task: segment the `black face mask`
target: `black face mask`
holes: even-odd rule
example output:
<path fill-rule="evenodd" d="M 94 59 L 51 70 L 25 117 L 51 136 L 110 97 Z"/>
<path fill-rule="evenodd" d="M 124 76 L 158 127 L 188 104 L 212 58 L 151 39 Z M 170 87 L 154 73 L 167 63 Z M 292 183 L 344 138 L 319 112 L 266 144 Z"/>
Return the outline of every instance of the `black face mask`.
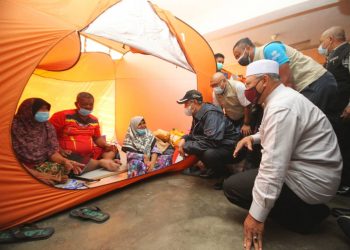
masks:
<path fill-rule="evenodd" d="M 246 65 L 250 64 L 251 60 L 248 52 L 248 55 L 245 55 L 245 53 L 246 49 L 245 49 L 242 57 L 239 58 L 238 63 L 242 66 L 248 66 Z"/>

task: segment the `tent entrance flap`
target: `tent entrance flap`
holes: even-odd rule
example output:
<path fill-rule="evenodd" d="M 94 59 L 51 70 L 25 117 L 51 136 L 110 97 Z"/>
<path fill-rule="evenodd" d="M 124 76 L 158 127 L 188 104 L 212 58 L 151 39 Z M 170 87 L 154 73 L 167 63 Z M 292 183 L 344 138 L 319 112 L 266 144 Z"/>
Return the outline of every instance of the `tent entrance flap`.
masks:
<path fill-rule="evenodd" d="M 21 165 L 17 159 L 12 146 L 11 126 L 18 104 L 26 97 L 42 97 L 52 104 L 52 108 L 63 109 L 74 107 L 75 93 L 63 90 L 63 85 L 67 84 L 75 88 L 79 85 L 79 90 L 87 90 L 98 96 L 109 93 L 112 104 L 106 104 L 97 115 L 101 121 L 110 120 L 114 122 L 119 138 L 123 135 L 132 115 L 141 113 L 145 116 L 151 129 L 183 126 L 187 129 L 189 124 L 180 120 L 183 116 L 183 106 L 176 104 L 175 99 L 191 88 L 196 88 L 202 92 L 206 101 L 211 100 L 211 89 L 207 86 L 211 76 L 216 70 L 213 52 L 203 37 L 184 22 L 165 11 L 143 0 L 111 0 L 85 1 L 81 9 L 76 8 L 81 5 L 81 0 L 57 1 L 38 0 L 20 1 L 1 0 L 0 5 L 4 11 L 0 17 L 1 37 L 0 41 L 3 54 L 0 58 L 1 72 L 0 104 L 2 112 L 0 118 L 0 139 L 2 143 L 2 152 L 0 156 L 0 188 L 2 192 L 0 199 L 0 213 L 7 216 L 0 216 L 0 231 L 21 224 L 35 221 L 77 205 L 104 194 L 161 173 L 172 171 L 179 171 L 193 164 L 196 159 L 190 157 L 171 166 L 144 175 L 105 185 L 84 190 L 67 190 L 50 187 L 32 177 Z M 127 45 L 154 56 L 145 56 L 138 54 L 128 53 L 117 61 L 112 61 L 108 54 L 93 53 L 94 60 L 89 60 L 92 54 L 82 53 L 79 58 L 79 35 L 79 30 L 87 37 L 123 54 L 129 51 Z M 114 18 L 122 21 L 120 38 L 114 38 L 116 24 L 111 22 L 99 26 L 108 27 L 110 31 L 103 30 L 84 34 L 84 29 L 101 15 L 108 13 L 110 6 L 117 7 L 124 6 Z M 70 94 L 63 102 L 69 106 L 57 106 L 56 96 Z M 106 127 L 112 127 L 110 134 L 114 133 L 113 125 L 102 124 L 103 133 L 107 134 Z M 102 113 L 107 110 L 115 114 L 105 118 Z M 140 89 L 144 95 L 136 99 L 133 93 L 141 94 Z M 129 12 L 130 19 L 123 18 L 122 14 Z M 171 111 L 166 114 L 162 111 L 163 107 Z M 172 119 L 160 119 L 168 114 Z M 163 100 L 171 102 L 166 108 Z M 134 30 L 134 34 L 128 34 L 129 30 Z M 92 83 L 90 90 L 85 88 Z M 137 20 L 136 24 L 128 21 Z M 89 64 L 88 68 L 80 66 Z M 110 37 L 104 36 L 106 32 Z M 130 101 L 130 106 L 125 105 Z M 51 71 L 47 71 L 49 65 Z M 35 92 L 29 90 L 35 88 Z"/>
<path fill-rule="evenodd" d="M 83 31 L 83 33 L 99 36 L 119 42 L 130 46 L 140 51 L 143 51 L 148 54 L 153 55 L 167 61 L 193 72 L 192 68 L 188 63 L 184 54 L 178 43 L 177 39 L 170 31 L 166 23 L 157 16 L 150 4 L 150 3 L 145 0 L 124 0 L 111 7 L 102 14 Z"/>

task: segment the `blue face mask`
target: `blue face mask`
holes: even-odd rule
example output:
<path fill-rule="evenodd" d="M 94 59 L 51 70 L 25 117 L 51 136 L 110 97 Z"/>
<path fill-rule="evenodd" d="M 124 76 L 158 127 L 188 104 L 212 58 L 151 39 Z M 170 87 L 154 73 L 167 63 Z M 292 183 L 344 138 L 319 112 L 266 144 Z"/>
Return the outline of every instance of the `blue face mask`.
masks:
<path fill-rule="evenodd" d="M 146 134 L 146 129 L 136 129 L 136 130 L 139 136 L 140 134 L 141 136 Z"/>
<path fill-rule="evenodd" d="M 318 53 L 322 55 L 327 56 L 328 54 L 328 49 L 324 48 L 323 47 L 321 43 L 320 46 L 318 48 Z"/>
<path fill-rule="evenodd" d="M 49 117 L 49 112 L 41 112 L 39 111 L 35 114 L 34 119 L 38 122 L 44 122 L 48 121 Z"/>
<path fill-rule="evenodd" d="M 80 113 L 78 114 L 81 114 L 83 116 L 88 116 L 90 113 L 91 115 L 91 112 L 93 111 L 89 110 L 83 108 L 80 108 L 78 112 Z"/>
<path fill-rule="evenodd" d="M 223 63 L 221 63 L 217 62 L 217 68 L 220 72 L 223 67 Z"/>

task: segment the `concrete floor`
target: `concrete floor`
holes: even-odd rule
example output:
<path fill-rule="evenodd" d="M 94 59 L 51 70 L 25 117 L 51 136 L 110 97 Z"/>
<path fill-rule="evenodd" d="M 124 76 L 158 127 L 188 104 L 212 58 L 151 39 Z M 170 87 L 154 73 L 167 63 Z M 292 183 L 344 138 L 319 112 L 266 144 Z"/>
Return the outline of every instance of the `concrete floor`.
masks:
<path fill-rule="evenodd" d="M 39 249 L 52 250 L 58 249 L 63 250 L 77 249 L 92 250 L 136 249 L 164 249 L 168 250 L 177 249 L 201 250 L 242 249 L 242 224 L 247 212 L 230 204 L 224 196 L 222 191 L 217 191 L 212 189 L 213 180 L 208 180 L 176 173 L 158 176 L 113 192 L 102 197 L 86 203 L 86 205 L 97 205 L 104 211 L 109 213 L 111 218 L 103 224 L 98 224 L 69 217 L 69 211 L 64 212 L 41 221 L 37 223 L 40 227 L 51 226 L 55 228 L 55 233 L 50 239 L 39 241 L 0 245 L 0 249 L 23 250 Z M 350 242 L 338 227 L 334 218 L 330 216 L 320 227 L 318 232 L 310 235 L 300 235 L 289 231 L 269 220 L 265 228 L 264 249 L 274 250 L 299 249 L 308 250 L 315 249 L 335 250 L 350 249 Z M 337 197 L 330 206 L 350 207 L 350 197 Z"/>

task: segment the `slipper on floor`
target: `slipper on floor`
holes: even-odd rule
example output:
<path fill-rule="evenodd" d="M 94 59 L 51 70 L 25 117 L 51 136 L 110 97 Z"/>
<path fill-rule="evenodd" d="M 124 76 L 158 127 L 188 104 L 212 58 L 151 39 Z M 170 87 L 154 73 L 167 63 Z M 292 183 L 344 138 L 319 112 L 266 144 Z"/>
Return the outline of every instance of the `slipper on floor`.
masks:
<path fill-rule="evenodd" d="M 35 225 L 23 225 L 25 226 L 21 226 L 10 229 L 0 232 L 0 243 L 10 243 L 26 241 L 41 240 L 51 237 L 55 230 L 51 227 L 43 228 L 39 228 Z"/>
<path fill-rule="evenodd" d="M 101 209 L 95 206 L 92 206 L 88 207 L 83 207 L 71 210 L 70 213 L 71 216 L 74 217 L 84 220 L 91 220 L 95 222 L 100 223 L 104 222 L 109 219 L 110 215 L 102 211 L 101 210 Z"/>
<path fill-rule="evenodd" d="M 350 216 L 350 209 L 342 208 L 332 208 L 331 210 L 331 214 L 335 217 L 344 216 Z"/>

